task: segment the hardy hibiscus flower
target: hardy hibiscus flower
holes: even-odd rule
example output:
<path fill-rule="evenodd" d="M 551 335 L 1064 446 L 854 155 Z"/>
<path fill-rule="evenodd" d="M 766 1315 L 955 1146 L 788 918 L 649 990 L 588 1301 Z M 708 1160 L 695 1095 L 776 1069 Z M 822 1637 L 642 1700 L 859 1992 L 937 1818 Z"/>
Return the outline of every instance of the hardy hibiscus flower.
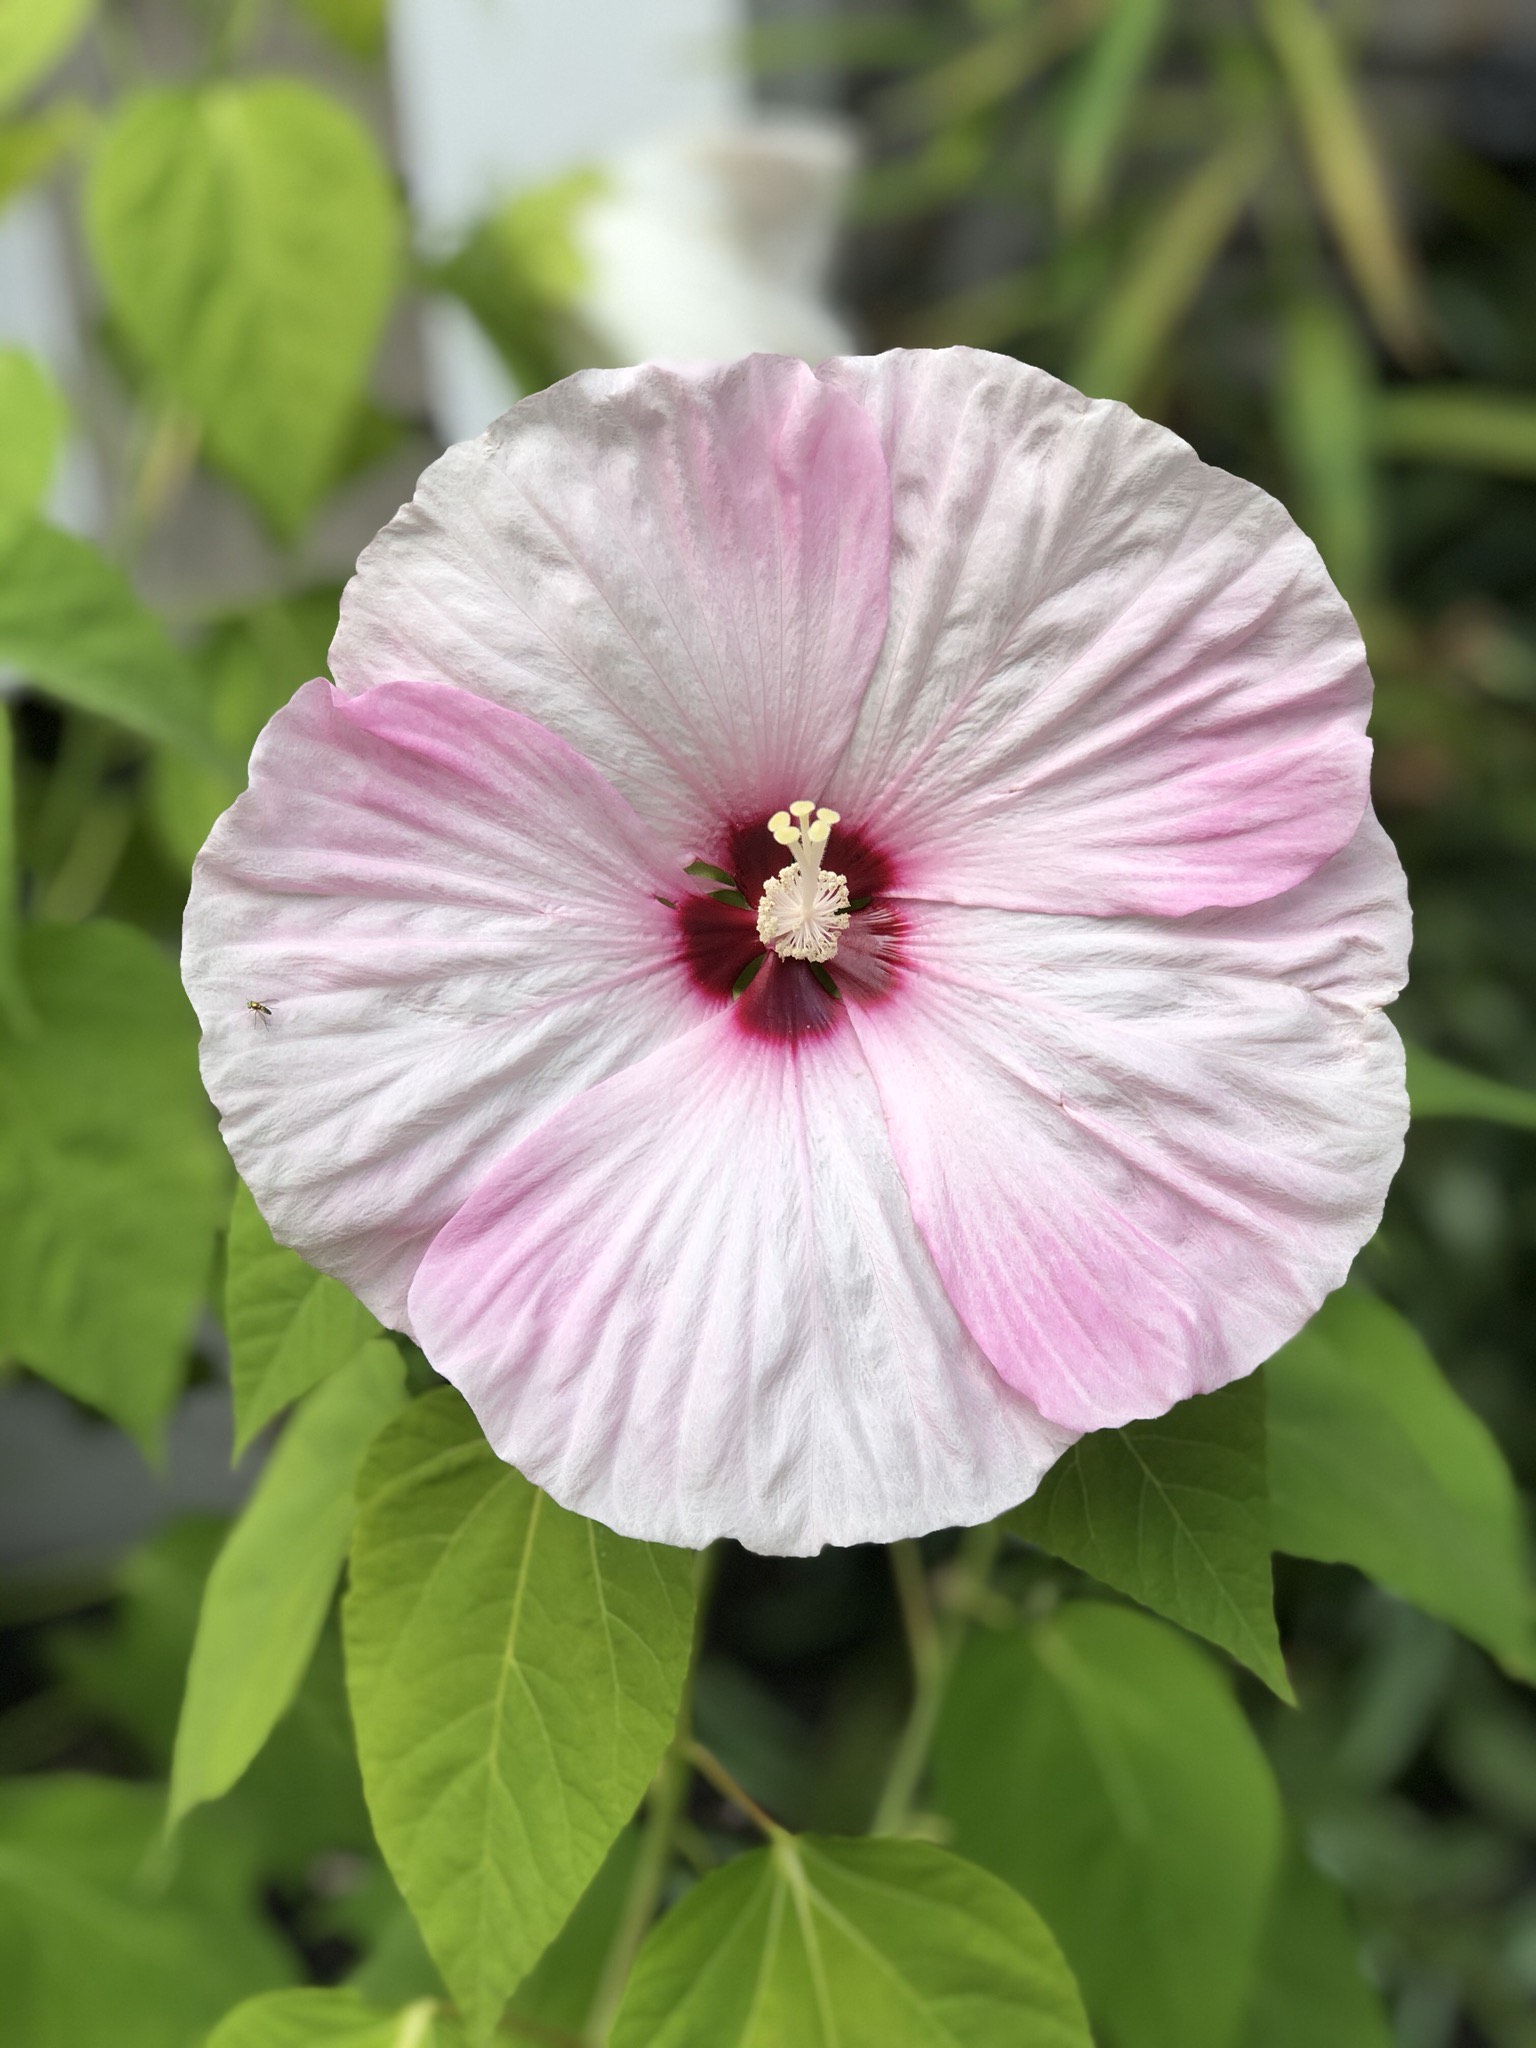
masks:
<path fill-rule="evenodd" d="M 1151 1415 L 1251 1370 L 1310 1316 L 1376 1223 L 1407 1119 L 1400 1046 L 1380 1010 L 1403 979 L 1408 924 L 1400 866 L 1367 807 L 1369 678 L 1356 629 L 1309 542 L 1262 491 L 1204 465 L 1171 433 L 1009 360 L 961 349 L 804 365 L 786 358 L 583 374 L 521 403 L 479 440 L 450 449 L 363 557 L 343 603 L 331 683 L 310 682 L 263 733 L 242 795 L 199 858 L 186 928 L 185 975 L 203 1024 L 205 1074 L 235 1160 L 279 1238 L 344 1281 L 466 1395 L 494 1447 L 562 1502 L 628 1533 L 695 1546 L 721 1534 L 793 1553 L 986 1518 L 1024 1497 L 1076 1433 Z"/>

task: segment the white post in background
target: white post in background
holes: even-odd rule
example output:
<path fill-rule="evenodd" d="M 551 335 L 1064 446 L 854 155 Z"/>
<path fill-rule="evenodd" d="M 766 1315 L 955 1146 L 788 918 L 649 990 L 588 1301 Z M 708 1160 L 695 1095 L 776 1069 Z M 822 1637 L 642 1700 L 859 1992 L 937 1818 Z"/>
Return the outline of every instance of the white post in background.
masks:
<path fill-rule="evenodd" d="M 848 334 L 820 297 L 854 153 L 840 125 L 817 117 L 755 121 L 739 53 L 747 0 L 392 0 L 390 47 L 402 162 L 424 251 L 435 255 L 451 248 L 504 198 L 582 167 L 602 165 L 609 183 L 572 228 L 591 278 L 578 308 L 614 363 L 659 356 L 714 359 L 761 349 L 800 354 L 813 361 L 848 348 Z M 439 432 L 450 442 L 477 434 L 519 395 L 499 355 L 463 306 L 442 297 L 427 304 L 423 325 L 428 395 Z"/>
<path fill-rule="evenodd" d="M 728 121 L 744 112 L 748 95 L 731 50 L 744 22 L 745 0 L 392 0 L 390 47 L 403 165 L 417 223 L 429 249 L 453 244 L 502 197 L 667 128 L 693 128 Z M 424 333 L 429 394 L 440 431 L 450 442 L 477 433 L 518 396 L 508 372 L 469 314 L 455 303 L 439 299 L 429 308 Z"/>

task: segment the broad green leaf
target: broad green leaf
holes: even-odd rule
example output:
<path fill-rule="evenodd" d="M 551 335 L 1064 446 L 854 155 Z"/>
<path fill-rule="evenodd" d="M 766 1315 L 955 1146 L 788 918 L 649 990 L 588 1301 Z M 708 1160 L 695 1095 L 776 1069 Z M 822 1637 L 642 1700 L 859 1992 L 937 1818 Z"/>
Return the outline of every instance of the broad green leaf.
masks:
<path fill-rule="evenodd" d="M 1536 1092 L 1523 1089 L 1471 1072 L 1408 1042 L 1407 1051 L 1407 1082 L 1412 1114 L 1415 1118 L 1438 1117 L 1469 1117 L 1536 1131 Z"/>
<path fill-rule="evenodd" d="M 386 35 L 386 0 L 296 0 L 299 11 L 310 19 L 334 41 L 358 57 L 373 58 L 383 55 Z"/>
<path fill-rule="evenodd" d="M 1056 165 L 1058 206 L 1063 220 L 1070 228 L 1079 228 L 1099 212 L 1138 89 L 1158 49 L 1168 23 L 1168 0 L 1114 0 L 1077 74 L 1064 111 Z"/>
<path fill-rule="evenodd" d="M 387 312 L 399 253 L 398 209 L 385 168 L 366 132 L 343 107 L 296 81 L 262 80 L 140 93 L 123 103 L 100 148 L 86 193 L 88 234 L 113 315 L 154 381 L 201 424 L 207 453 L 247 490 L 281 533 L 295 532 L 333 477 Z"/>
<path fill-rule="evenodd" d="M 290 1980 L 293 1968 L 281 1942 L 261 1925 L 253 1911 L 244 1867 L 218 1854 L 205 1834 L 167 1869 L 152 1854 L 162 1801 L 158 1788 L 102 1779 L 46 1775 L 0 1784 L 0 2037 L 8 2048 L 198 2048 L 208 2029 L 235 2001 Z"/>
<path fill-rule="evenodd" d="M 955 1847 L 1014 1884 L 1036 1905 L 1060 1941 L 1093 2016 L 1122 2048 L 1225 2048 L 1235 2040 L 1249 1994 L 1280 1848 L 1280 1805 L 1269 1767 L 1224 1678 L 1188 1639 L 1131 1609 L 1080 1600 L 1024 1631 L 973 1636 L 958 1664 L 934 1752 L 939 1809 L 956 1827 Z"/>
<path fill-rule="evenodd" d="M 340 1283 L 311 1269 L 296 1253 L 277 1245 L 245 1186 L 237 1184 L 229 1231 L 225 1301 L 235 1413 L 235 1456 L 239 1456 L 255 1434 L 285 1407 L 352 1360 L 380 1334 L 380 1324 Z"/>
<path fill-rule="evenodd" d="M 1311 0 L 1259 0 L 1259 15 L 1289 87 L 1317 191 L 1342 254 L 1383 338 L 1406 361 L 1418 360 L 1424 352 L 1427 322 L 1419 280 L 1383 165 L 1334 25 Z"/>
<path fill-rule="evenodd" d="M 1282 1868 L 1260 1954 L 1254 1995 L 1241 2048 L 1392 2048 L 1393 2036 L 1379 1999 L 1361 1974 L 1358 1939 L 1350 1925 L 1345 1899 L 1292 1845 Z"/>
<path fill-rule="evenodd" d="M 1371 418 L 1377 452 L 1390 457 L 1432 461 L 1526 478 L 1536 477 L 1536 400 L 1526 396 L 1466 386 L 1415 386 L 1380 393 Z"/>
<path fill-rule="evenodd" d="M 14 734 L 8 707 L 0 700 L 0 1030 L 7 1025 L 21 1032 L 30 1029 L 35 1023 L 24 989 L 19 949 L 19 878 L 17 863 L 14 752 Z"/>
<path fill-rule="evenodd" d="M 580 2035 L 591 2011 L 628 1896 L 641 1842 L 639 1826 L 623 1830 L 568 1920 L 527 1977 L 516 1988 L 508 2010 L 510 2020 L 526 2022 L 531 2029 L 565 2030 L 572 2035 Z"/>
<path fill-rule="evenodd" d="M 430 1998 L 418 2001 L 390 2014 L 346 1989 L 278 1991 L 253 1999 L 226 2016 L 209 2037 L 205 2048 L 311 2048 L 311 2044 L 330 2044 L 330 2048 L 451 2048 L 463 2039 L 460 2031 Z"/>
<path fill-rule="evenodd" d="M 150 794 L 155 824 L 165 848 L 185 866 L 190 866 L 216 820 L 245 788 L 245 765 L 261 729 L 304 683 L 325 673 L 328 647 L 337 625 L 337 599 L 327 590 L 268 604 L 222 621 L 194 658 L 212 732 L 227 764 L 218 767 L 180 753 L 160 753 L 152 764 Z"/>
<path fill-rule="evenodd" d="M 0 348 L 0 548 L 13 538 L 25 519 L 39 508 L 50 485 L 67 422 L 63 400 L 56 384 L 31 354 L 17 348 Z"/>
<path fill-rule="evenodd" d="M 1276 389 L 1276 426 L 1295 486 L 1294 509 L 1340 586 L 1349 594 L 1369 593 L 1377 580 L 1380 540 L 1370 440 L 1376 377 L 1369 353 L 1353 320 L 1335 303 L 1320 296 L 1297 300 L 1287 311 L 1283 325 L 1281 367 Z"/>
<path fill-rule="evenodd" d="M 622 1538 L 562 1509 L 495 1457 L 459 1396 L 444 1389 L 416 1402 L 380 1435 L 363 1468 L 345 1619 L 349 1682 L 363 1775 L 381 1848 L 475 2039 L 485 2038 L 511 1992 L 567 1917 L 640 1799 L 673 1732 L 691 1645 L 694 1566 L 692 1555 Z"/>
<path fill-rule="evenodd" d="M 1101 307 L 1072 380 L 1091 395 L 1134 401 L 1157 365 L 1264 177 L 1273 151 L 1268 125 L 1261 119 L 1219 144 L 1199 169 L 1177 188 L 1161 212 L 1153 216 L 1131 254 L 1125 271 Z"/>
<path fill-rule="evenodd" d="M 296 1696 L 333 1598 L 353 1526 L 355 1481 L 369 1442 L 404 1398 L 403 1367 L 393 1344 L 378 1338 L 307 1399 L 290 1420 L 210 1574 L 202 1603 L 173 1757 L 168 1825 L 175 1825 L 195 1804 L 219 1798 L 241 1777 Z"/>
<path fill-rule="evenodd" d="M 1185 1401 L 1162 1417 L 1084 1436 L 1050 1471 L 1034 1496 L 1005 1519 L 1014 1532 L 1224 1648 L 1258 1674 L 1281 1698 L 1292 1698 L 1275 1628 L 1265 1458 L 1265 1405 L 1262 1379 L 1254 1375 L 1213 1394 Z"/>
<path fill-rule="evenodd" d="M 1344 1289 L 1267 1365 L 1272 1539 L 1278 1551 L 1356 1567 L 1384 1586 L 1481 1643 L 1517 1675 L 1536 1675 L 1536 1616 L 1522 1508 L 1504 1457 L 1487 1429 L 1454 1393 L 1413 1329 L 1387 1305 L 1360 1290 Z"/>
<path fill-rule="evenodd" d="M 159 620 L 139 601 L 123 573 L 88 542 L 34 519 L 24 522 L 0 550 L 0 659 L 43 692 L 70 706 L 102 716 L 152 740 L 167 742 L 218 759 L 190 664 L 169 639 Z"/>
<path fill-rule="evenodd" d="M 0 108 L 10 105 L 62 61 L 82 33 L 94 9 L 94 0 L 0 0 Z"/>
<path fill-rule="evenodd" d="M 25 986 L 41 1029 L 0 1035 L 0 1350 L 111 1417 L 151 1448 L 182 1382 L 188 1343 L 205 1291 L 225 1198 L 227 1168 L 198 1078 L 195 1023 L 170 958 L 139 931 L 102 921 L 75 927 L 30 926 L 21 936 Z"/>
<path fill-rule="evenodd" d="M 611 2038 L 616 2048 L 961 2048 L 1092 2048 L 1077 1988 L 1050 1933 L 1029 1904 L 996 1878 L 944 1850 L 919 1841 L 783 1837 L 711 1874 L 662 1919 L 642 1948 Z"/>

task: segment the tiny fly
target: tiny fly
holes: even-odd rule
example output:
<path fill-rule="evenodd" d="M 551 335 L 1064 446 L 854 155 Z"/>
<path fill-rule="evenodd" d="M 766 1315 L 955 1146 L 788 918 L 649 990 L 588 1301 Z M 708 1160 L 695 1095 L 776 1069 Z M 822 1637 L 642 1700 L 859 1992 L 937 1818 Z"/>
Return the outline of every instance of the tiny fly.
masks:
<path fill-rule="evenodd" d="M 272 1012 L 268 1005 L 255 999 L 248 999 L 246 1006 L 249 1011 L 259 1016 L 269 1024 L 272 1018 Z"/>

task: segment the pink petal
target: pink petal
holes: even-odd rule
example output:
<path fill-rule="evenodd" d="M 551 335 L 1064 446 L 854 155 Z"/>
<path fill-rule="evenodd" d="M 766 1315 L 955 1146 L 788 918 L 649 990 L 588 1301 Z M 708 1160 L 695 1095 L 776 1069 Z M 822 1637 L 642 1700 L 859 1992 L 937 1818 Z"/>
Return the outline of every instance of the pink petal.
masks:
<path fill-rule="evenodd" d="M 415 498 L 365 551 L 344 599 L 331 667 L 344 691 L 402 677 L 452 683 L 527 713 L 570 741 L 653 823 L 680 821 L 696 843 L 731 816 L 761 818 L 801 794 L 816 799 L 847 737 L 885 628 L 890 492 L 875 430 L 856 402 L 820 384 L 798 360 L 758 356 L 731 365 L 585 372 L 521 402 L 478 440 L 453 448 L 424 475 Z"/>
<path fill-rule="evenodd" d="M 526 718 L 465 692 L 434 685 L 390 684 L 347 700 L 322 681 L 308 684 L 268 726 L 253 756 L 250 788 L 217 825 L 197 862 L 184 930 L 183 977 L 203 1025 L 202 1069 L 235 1161 L 279 1239 L 352 1286 L 386 1322 L 403 1327 L 406 1294 L 422 1250 L 499 1157 L 541 1116 L 709 1012 L 678 963 L 675 915 L 655 900 L 679 859 L 573 749 Z"/>
<path fill-rule="evenodd" d="M 819 374 L 867 408 L 879 427 L 894 490 L 890 628 L 852 740 L 826 800 L 878 824 L 915 892 L 941 900 L 1095 914 L 1187 911 L 1253 902 L 1295 885 L 1349 840 L 1367 803 L 1369 676 L 1357 630 L 1313 548 L 1278 504 L 1252 485 L 1202 464 L 1181 440 L 1118 404 L 1090 401 L 1041 372 L 981 351 L 956 349 L 831 362 Z"/>
<path fill-rule="evenodd" d="M 847 1031 L 787 1048 L 742 1038 L 726 1013 L 564 1106 L 498 1165 L 426 1253 L 410 1294 L 411 1321 L 435 1366 L 464 1392 L 496 1450 L 566 1505 L 635 1536 L 698 1547 L 723 1534 L 770 1553 L 804 1554 L 824 1544 L 882 1540 L 989 1517 L 1027 1495 L 1069 1440 L 999 1380 L 956 1319 L 913 1224 L 869 1074 Z"/>
<path fill-rule="evenodd" d="M 1376 1006 L 1405 976 L 1408 927 L 1401 871 L 1381 829 L 1368 819 L 1349 847 L 1286 898 L 1183 920 L 1067 918 L 923 904 L 904 906 L 911 971 L 896 1001 L 847 1011 L 873 1070 L 914 1214 L 957 1311 L 1000 1373 L 1050 1418 L 1077 1431 L 1119 1425 L 1246 1374 L 1290 1337 L 1346 1275 L 1353 1255 L 1376 1226 L 1408 1121 L 1401 1044 Z"/>

